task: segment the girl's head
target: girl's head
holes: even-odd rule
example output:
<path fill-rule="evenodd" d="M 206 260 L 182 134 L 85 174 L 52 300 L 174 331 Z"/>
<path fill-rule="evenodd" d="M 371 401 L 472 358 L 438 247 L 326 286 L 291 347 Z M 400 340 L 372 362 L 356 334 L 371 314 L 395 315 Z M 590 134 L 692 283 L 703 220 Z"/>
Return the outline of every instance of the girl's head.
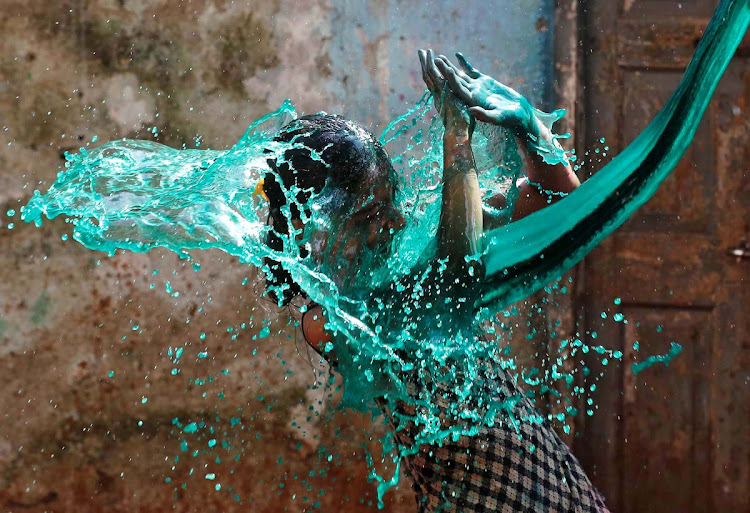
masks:
<path fill-rule="evenodd" d="M 264 179 L 264 191 L 269 200 L 269 220 L 272 227 L 267 239 L 269 246 L 276 250 L 283 250 L 282 236 L 288 236 L 290 223 L 299 232 L 296 239 L 306 247 L 302 256 L 309 256 L 313 266 L 326 273 L 341 289 L 354 284 L 358 273 L 369 271 L 362 266 L 380 265 L 387 256 L 395 234 L 405 223 L 395 204 L 396 176 L 387 153 L 374 136 L 355 123 L 339 116 L 317 114 L 300 118 L 283 127 L 275 141 L 293 144 L 280 158 L 267 161 L 272 170 Z M 277 262 L 269 260 L 269 285 L 288 286 L 281 301 L 285 303 L 301 292 L 290 276 Z M 295 198 L 290 203 L 288 196 Z"/>

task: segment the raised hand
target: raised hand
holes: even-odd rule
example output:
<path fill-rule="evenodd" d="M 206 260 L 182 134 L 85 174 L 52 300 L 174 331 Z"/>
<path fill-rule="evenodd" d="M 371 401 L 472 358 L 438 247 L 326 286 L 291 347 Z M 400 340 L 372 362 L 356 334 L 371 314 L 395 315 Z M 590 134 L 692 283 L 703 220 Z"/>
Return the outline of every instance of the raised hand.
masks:
<path fill-rule="evenodd" d="M 435 63 L 434 54 L 431 49 L 427 50 L 419 49 L 418 54 L 422 70 L 422 77 L 428 89 L 432 95 L 436 109 L 440 112 L 442 93 L 446 81 L 437 68 Z"/>
<path fill-rule="evenodd" d="M 447 82 L 457 98 L 467 105 L 470 113 L 478 120 L 502 126 L 517 131 L 530 132 L 535 128 L 533 108 L 525 98 L 514 90 L 491 77 L 476 70 L 461 53 L 456 53 L 460 67 L 455 66 L 448 58 L 442 55 L 434 60 L 434 65 L 439 73 Z"/>
<path fill-rule="evenodd" d="M 465 257 L 479 253 L 483 224 L 481 195 L 471 143 L 475 120 L 469 113 L 466 105 L 458 99 L 446 82 L 444 76 L 438 71 L 432 50 L 420 50 L 419 55 L 423 73 L 423 79 L 433 96 L 435 107 L 441 115 L 445 129 L 443 136 L 443 189 L 437 248 L 438 258 L 446 258 L 445 283 L 460 284 L 476 283 L 476 277 L 484 274 L 478 270 L 482 264 L 475 259 L 468 262 Z M 473 301 L 464 302 L 459 301 L 458 305 L 473 304 Z M 446 279 L 450 274 L 451 280 Z"/>
<path fill-rule="evenodd" d="M 433 50 L 419 50 L 419 55 L 423 79 L 433 97 L 435 107 L 442 117 L 446 132 L 453 133 L 472 132 L 475 124 L 474 118 L 469 113 L 468 107 L 457 97 L 450 87 L 446 87 L 446 80 L 437 68 Z"/>

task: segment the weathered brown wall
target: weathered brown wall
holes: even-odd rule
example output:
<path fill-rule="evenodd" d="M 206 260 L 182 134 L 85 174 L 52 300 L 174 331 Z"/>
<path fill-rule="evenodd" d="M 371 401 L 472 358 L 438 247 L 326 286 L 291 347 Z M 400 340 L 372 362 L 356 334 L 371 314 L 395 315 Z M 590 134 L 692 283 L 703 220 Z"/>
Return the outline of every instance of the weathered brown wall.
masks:
<path fill-rule="evenodd" d="M 335 410 L 338 384 L 323 387 L 328 374 L 316 374 L 301 340 L 290 326 L 288 314 L 258 302 L 257 280 L 252 271 L 217 251 L 200 254 L 200 271 L 170 253 L 122 254 L 110 258 L 61 239 L 71 228 L 59 218 L 37 229 L 5 213 L 26 203 L 33 189 L 51 184 L 62 162 L 61 154 L 89 144 L 123 137 L 154 138 L 148 131 L 158 125 L 158 141 L 174 147 L 196 147 L 196 136 L 203 134 L 201 147 L 222 148 L 235 142 L 252 120 L 276 107 L 283 98 L 291 97 L 302 112 L 325 110 L 348 113 L 373 126 L 387 120 L 422 90 L 415 56 L 416 47 L 450 39 L 459 10 L 423 10 L 412 35 L 393 33 L 381 8 L 376 27 L 345 25 L 364 8 L 355 2 L 270 0 L 253 2 L 112 0 L 0 1 L 0 6 L 0 338 L 0 507 L 4 511 L 303 511 L 319 504 L 322 511 L 371 510 L 375 486 L 366 482 L 365 446 L 375 451 L 381 430 L 368 416 Z M 360 63 L 374 80 L 369 88 L 359 87 L 361 68 L 336 69 L 330 54 L 344 55 L 350 50 L 371 60 Z M 414 511 L 414 501 L 407 485 L 387 496 L 387 511 Z M 415 62 L 407 76 L 374 73 L 406 55 Z M 491 59 L 493 41 L 483 41 L 475 51 L 498 71 L 510 71 Z M 522 51 L 514 59 L 530 61 L 538 77 L 539 54 L 526 42 Z M 515 82 L 533 96 L 544 97 L 531 78 Z M 271 336 L 258 339 L 262 318 L 273 319 Z M 206 423 L 198 432 L 184 434 L 177 424 Z M 546 27 L 530 7 L 529 27 Z M 521 33 L 525 27 L 507 18 L 500 20 Z M 442 19 L 446 25 L 425 41 Z M 179 362 L 169 350 L 183 348 Z M 480 10 L 465 8 L 478 19 Z M 503 34 L 491 25 L 485 31 Z"/>
<path fill-rule="evenodd" d="M 262 511 L 301 510 L 321 502 L 321 509 L 370 509 L 358 499 L 373 500 L 373 487 L 367 483 L 362 445 L 368 441 L 362 430 L 373 426 L 364 415 L 332 413 L 331 388 L 312 388 L 316 380 L 306 354 L 297 354 L 298 341 L 281 334 L 253 341 L 261 326 L 239 328 L 250 319 L 277 318 L 276 332 L 293 333 L 283 312 L 258 312 L 251 271 L 219 253 L 202 254 L 200 272 L 166 252 L 106 258 L 60 238 L 70 227 L 58 219 L 37 230 L 16 220 L 17 228 L 2 231 L 0 314 L 1 357 L 0 502 L 4 511 Z M 327 35 L 323 2 L 308 2 L 303 23 L 277 14 L 286 6 L 280 1 L 221 7 L 206 1 L 150 8 L 148 2 L 4 2 L 2 17 L 3 135 L 0 181 L 2 211 L 21 205 L 39 181 L 50 183 L 61 163 L 60 154 L 98 138 L 145 137 L 152 125 L 160 128 L 159 142 L 194 147 L 196 134 L 208 134 L 202 146 L 221 147 L 235 141 L 251 121 L 274 107 L 269 84 L 279 80 L 304 111 L 318 110 L 331 99 L 322 94 L 327 48 L 309 43 Z M 399 510 L 413 510 L 413 499 L 401 492 L 389 496 L 388 504 L 405 503 Z M 183 425 L 204 421 L 207 427 L 186 435 L 172 422 L 177 417 Z M 177 365 L 168 354 L 171 347 L 185 350 Z M 273 82 L 262 79 L 268 68 L 275 70 Z M 164 292 L 167 280 L 180 297 Z M 241 334 L 234 342 L 228 326 Z M 190 444 L 187 453 L 180 448 L 182 439 Z"/>

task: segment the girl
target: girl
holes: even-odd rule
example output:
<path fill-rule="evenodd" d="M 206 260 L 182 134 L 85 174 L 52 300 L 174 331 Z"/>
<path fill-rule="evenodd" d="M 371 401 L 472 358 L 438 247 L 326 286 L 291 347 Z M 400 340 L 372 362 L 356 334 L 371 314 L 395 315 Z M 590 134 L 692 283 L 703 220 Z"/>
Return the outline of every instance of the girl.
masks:
<path fill-rule="evenodd" d="M 506 199 L 498 195 L 483 206 L 471 143 L 476 119 L 513 130 L 526 160 L 528 178 L 519 184 L 519 196 L 511 213 L 514 221 L 544 207 L 557 195 L 574 190 L 580 183 L 567 162 L 549 166 L 539 154 L 543 148 L 559 149 L 549 129 L 538 119 L 537 112 L 521 95 L 476 70 L 459 54 L 460 69 L 444 57 L 419 50 L 423 77 L 443 121 L 443 188 L 440 219 L 433 251 L 421 270 L 379 296 L 390 319 L 416 326 L 411 335 L 434 341 L 475 332 L 473 304 L 481 290 L 483 271 L 479 257 L 482 232 L 503 220 L 485 213 L 485 206 L 504 208 Z M 405 223 L 395 204 L 396 176 L 387 154 L 376 138 L 354 123 L 337 116 L 320 114 L 300 118 L 283 128 L 277 140 L 296 144 L 284 154 L 283 162 L 270 161 L 273 170 L 264 180 L 264 191 L 269 200 L 271 230 L 267 242 L 275 249 L 281 249 L 283 235 L 289 235 L 289 217 L 297 238 L 303 238 L 312 264 L 325 269 L 340 289 L 355 294 L 367 285 L 358 269 L 372 269 L 386 264 L 396 235 Z M 472 436 L 447 437 L 438 444 L 422 444 L 406 458 L 407 470 L 412 478 L 420 511 L 471 511 L 606 512 L 604 503 L 567 447 L 540 416 L 506 370 L 486 361 L 474 379 L 498 401 L 509 406 L 506 415 L 512 419 L 538 419 L 532 423 L 503 421 L 477 425 Z M 306 342 L 335 363 L 336 356 L 329 346 L 335 340 L 326 329 L 326 314 L 320 306 L 310 305 L 301 321 Z M 415 431 L 408 421 L 418 411 L 413 402 L 387 414 L 399 447 L 414 447 Z M 283 303 L 302 292 L 277 262 L 268 261 L 268 283 Z M 302 222 L 309 216 L 310 190 L 315 193 L 314 204 L 327 223 Z M 441 421 L 450 429 L 457 418 L 448 414 L 450 390 L 440 396 L 447 400 Z M 425 382 L 411 379 L 410 391 L 416 398 Z M 281 187 L 298 192 L 290 205 Z"/>

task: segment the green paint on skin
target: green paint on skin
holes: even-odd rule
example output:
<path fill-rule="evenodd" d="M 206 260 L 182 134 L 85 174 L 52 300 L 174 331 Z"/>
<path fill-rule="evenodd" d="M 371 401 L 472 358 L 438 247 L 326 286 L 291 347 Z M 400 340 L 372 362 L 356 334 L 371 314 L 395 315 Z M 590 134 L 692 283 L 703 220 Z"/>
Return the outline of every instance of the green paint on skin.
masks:
<path fill-rule="evenodd" d="M 47 291 L 43 291 L 38 298 L 32 305 L 30 309 L 30 319 L 33 324 L 37 325 L 41 325 L 44 321 L 49 311 L 50 305 L 50 299 Z"/>
<path fill-rule="evenodd" d="M 651 356 L 642 362 L 637 362 L 632 364 L 631 367 L 633 374 L 635 375 L 657 363 L 662 363 L 667 367 L 671 364 L 672 359 L 682 352 L 682 347 L 678 344 L 672 341 L 670 350 L 667 354 Z"/>
<path fill-rule="evenodd" d="M 8 326 L 8 322 L 6 321 L 1 317 L 0 318 L 0 339 L 1 341 L 6 331 Z"/>
<path fill-rule="evenodd" d="M 394 420 L 412 425 L 413 446 L 398 445 L 390 434 L 383 441 L 384 450 L 398 449 L 395 467 L 419 446 L 476 434 L 482 426 L 544 421 L 520 396 L 504 397 L 489 385 L 503 371 L 534 384 L 574 386 L 576 373 L 582 373 L 587 381 L 599 379 L 587 368 L 567 370 L 565 360 L 593 350 L 607 358 L 618 359 L 623 355 L 598 346 L 590 349 L 577 338 L 548 370 L 522 373 L 497 345 L 477 335 L 477 323 L 488 321 L 509 304 L 528 296 L 565 273 L 652 196 L 687 148 L 714 89 L 750 21 L 748 0 L 722 0 L 677 91 L 647 129 L 621 154 L 570 195 L 538 213 L 485 234 L 482 254 L 471 257 L 483 261 L 486 274 L 480 295 L 470 297 L 443 277 L 447 262 L 431 260 L 440 215 L 442 144 L 442 128 L 439 119 L 425 127 L 431 101 L 427 95 L 385 129 L 380 140 L 395 147 L 393 163 L 398 175 L 397 202 L 407 224 L 393 242 L 389 258 L 364 252 L 356 266 L 349 265 L 343 271 L 365 271 L 349 277 L 349 286 L 341 291 L 330 277 L 343 272 L 333 264 L 316 268 L 300 254 L 299 243 L 286 236 L 283 253 L 267 248 L 265 202 L 253 193 L 261 177 L 268 172 L 267 158 L 283 161 L 284 152 L 301 144 L 273 142 L 274 135 L 297 114 L 289 101 L 251 125 L 235 146 L 225 151 L 177 150 L 149 141 L 119 140 L 67 157 L 66 167 L 46 194 L 36 193 L 22 213 L 23 220 L 40 225 L 43 218 L 63 215 L 74 222 L 73 238 L 89 248 L 114 254 L 118 250 L 144 251 L 163 246 L 188 259 L 188 250 L 217 248 L 261 269 L 267 256 L 281 263 L 309 296 L 328 311 L 328 328 L 335 333 L 333 345 L 345 383 L 343 405 L 367 411 L 380 411 L 373 399 L 383 397 Z M 474 142 L 479 179 L 488 196 L 504 192 L 511 211 L 522 166 L 513 140 L 505 131 L 480 124 Z M 313 200 L 309 222 L 336 234 L 343 220 L 326 216 L 326 206 Z M 501 338 L 529 322 L 514 308 L 495 326 Z M 378 482 L 379 499 L 398 479 L 372 475 Z M 558 148 L 537 148 L 549 162 L 566 158 Z M 418 406 L 419 416 L 399 412 L 399 401 Z M 537 115 L 551 125 L 560 114 Z M 182 432 L 195 433 L 199 426 L 190 422 Z M 670 362 L 673 351 L 652 361 Z M 271 335 L 268 326 L 262 327 L 257 338 Z M 284 191 L 291 203 L 299 191 Z M 540 313 L 547 303 L 533 306 Z"/>

